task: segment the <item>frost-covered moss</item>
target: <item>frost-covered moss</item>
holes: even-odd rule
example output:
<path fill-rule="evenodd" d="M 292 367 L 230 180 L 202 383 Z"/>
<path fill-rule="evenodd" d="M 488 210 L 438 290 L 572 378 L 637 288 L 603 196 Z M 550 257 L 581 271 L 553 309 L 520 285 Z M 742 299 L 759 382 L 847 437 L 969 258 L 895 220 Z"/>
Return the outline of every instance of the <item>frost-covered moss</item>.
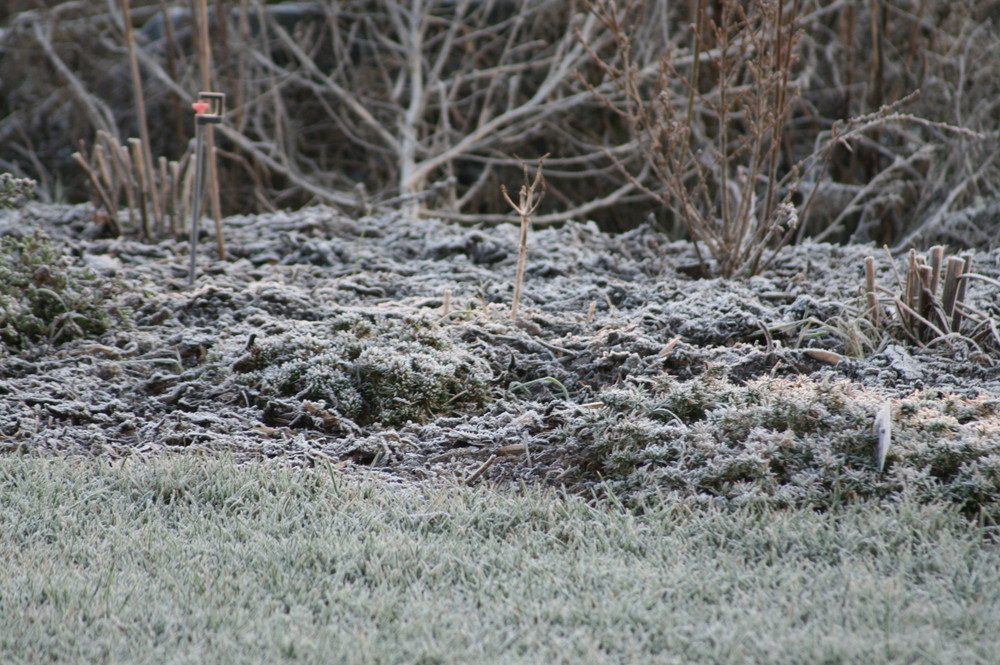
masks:
<path fill-rule="evenodd" d="M 111 298 L 117 287 L 91 270 L 75 264 L 72 258 L 55 247 L 43 236 L 37 234 L 24 237 L 0 237 L 0 350 L 18 350 L 43 339 L 56 343 L 79 337 L 101 335 L 113 322 L 123 320 L 123 314 Z"/>
<path fill-rule="evenodd" d="M 251 344 L 246 335 L 233 337 L 215 352 L 215 356 L 237 384 L 256 388 L 263 395 L 272 394 L 323 403 L 343 416 L 362 424 L 379 422 L 385 425 L 397 425 L 453 410 L 460 405 L 482 403 L 488 398 L 491 373 L 486 363 L 458 347 L 430 319 L 414 318 L 395 319 L 350 313 L 322 322 L 287 322 L 274 325 L 262 334 L 255 333 Z"/>
<path fill-rule="evenodd" d="M 684 496 L 738 503 L 763 503 L 780 506 L 812 504 L 824 505 L 861 498 L 888 497 L 907 493 L 922 500 L 950 500 L 972 514 L 982 511 L 993 520 L 1000 520 L 1000 403 L 993 399 L 969 399 L 927 390 L 893 402 L 893 434 L 884 473 L 877 472 L 872 461 L 877 442 L 872 424 L 884 399 L 849 382 L 817 382 L 809 380 L 760 379 L 738 387 L 713 371 L 687 382 L 666 381 L 654 387 L 622 387 L 603 393 L 604 408 L 584 434 L 592 437 L 583 466 L 605 478 L 617 494 L 639 503 L 652 497 Z"/>

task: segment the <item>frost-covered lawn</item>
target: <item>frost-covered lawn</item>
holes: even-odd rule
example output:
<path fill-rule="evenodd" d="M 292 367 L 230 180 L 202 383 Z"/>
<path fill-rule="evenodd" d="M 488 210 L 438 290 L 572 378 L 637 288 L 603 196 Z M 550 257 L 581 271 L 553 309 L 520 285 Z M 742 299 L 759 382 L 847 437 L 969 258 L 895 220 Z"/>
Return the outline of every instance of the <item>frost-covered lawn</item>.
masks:
<path fill-rule="evenodd" d="M 613 507 L 535 490 L 415 486 L 346 478 L 324 469 L 294 471 L 265 463 L 236 466 L 230 461 L 190 456 L 141 461 L 110 467 L 106 462 L 45 460 L 8 457 L 0 459 L 0 613 L 0 661 L 7 663 L 576 663 L 995 663 L 1000 649 L 1000 556 L 994 533 L 938 505 L 861 504 L 831 512 L 724 512 L 675 504 L 638 517 Z"/>

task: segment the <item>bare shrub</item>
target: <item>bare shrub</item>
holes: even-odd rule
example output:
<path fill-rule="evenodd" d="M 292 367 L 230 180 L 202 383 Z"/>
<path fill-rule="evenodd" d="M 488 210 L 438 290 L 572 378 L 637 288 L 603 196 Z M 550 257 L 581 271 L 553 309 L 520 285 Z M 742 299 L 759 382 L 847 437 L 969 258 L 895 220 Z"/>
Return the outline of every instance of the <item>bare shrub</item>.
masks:
<path fill-rule="evenodd" d="M 691 53 L 682 59 L 670 49 L 653 64 L 636 60 L 635 23 L 643 17 L 642 4 L 601 0 L 590 4 L 590 10 L 615 38 L 613 49 L 588 48 L 594 62 L 613 85 L 613 93 L 604 93 L 592 86 L 595 93 L 622 117 L 644 162 L 651 169 L 651 179 L 641 179 L 619 161 L 619 166 L 634 184 L 659 200 L 688 229 L 706 269 L 699 245 L 704 245 L 725 277 L 753 275 L 767 263 L 766 252 L 789 241 L 797 225 L 798 212 L 791 202 L 803 165 L 797 165 L 782 176 L 778 170 L 784 129 L 797 92 L 790 83 L 798 38 L 797 5 L 786 15 L 783 2 L 750 2 L 748 8 L 732 0 L 714 4 L 720 13 L 711 15 L 706 2 L 699 2 Z"/>
<path fill-rule="evenodd" d="M 534 223 L 546 224 L 603 213 L 633 227 L 630 210 L 645 195 L 616 175 L 603 147 L 609 116 L 575 78 L 589 57 L 576 39 L 577 27 L 599 44 L 607 41 L 598 22 L 567 0 L 466 0 L 460 1 L 303 3 L 287 6 L 244 0 L 238 3 L 214 3 L 210 23 L 214 87 L 226 92 L 232 103 L 220 145 L 222 202 L 228 212 L 296 207 L 317 201 L 363 212 L 402 205 L 465 222 L 504 222 L 498 183 L 520 172 L 514 153 L 530 159 L 551 152 L 545 174 L 552 193 Z M 90 143 L 97 130 L 108 132 L 120 146 L 131 132 L 142 133 L 133 111 L 134 97 L 121 83 L 129 79 L 127 37 L 118 3 L 96 6 L 40 10 L 19 16 L 5 38 L 18 46 L 0 65 L 18 70 L 17 61 L 38 71 L 46 89 L 68 88 L 72 94 L 53 92 L 39 113 L 25 113 L 0 120 L 0 137 L 9 138 L 40 172 L 43 196 L 52 197 L 59 181 L 73 183 L 69 195 L 79 201 L 88 183 L 60 162 L 58 146 L 19 143 L 24 134 L 46 133 L 44 122 L 71 124 L 70 144 Z M 133 8 L 135 56 L 142 74 L 150 126 L 151 153 L 180 163 L 191 135 L 189 104 L 203 85 L 195 61 L 202 58 L 186 4 L 170 1 Z M 25 108 L 41 96 L 33 85 L 15 75 L 9 104 Z M 10 159 L 11 150 L 3 149 L 0 164 Z"/>
<path fill-rule="evenodd" d="M 997 236 L 996 213 L 1000 191 L 1000 136 L 996 112 L 1000 90 L 995 68 L 998 40 L 1000 1 L 956 2 L 935 0 L 917 3 L 803 3 L 806 29 L 799 44 L 802 55 L 797 80 L 802 90 L 796 133 L 829 127 L 833 120 L 869 114 L 884 106 L 894 106 L 933 124 L 891 123 L 836 148 L 830 159 L 829 181 L 814 184 L 814 204 L 803 220 L 799 237 L 810 235 L 818 240 L 873 242 L 890 245 L 897 252 L 943 243 L 960 247 L 989 247 Z M 947 127 L 962 127 L 970 132 L 951 132 Z"/>
<path fill-rule="evenodd" d="M 638 187 L 660 201 L 685 228 L 696 245 L 704 274 L 710 272 L 700 247 L 704 245 L 723 277 L 748 276 L 763 270 L 782 246 L 792 240 L 820 187 L 834 151 L 878 136 L 889 121 L 910 121 L 940 134 L 958 129 L 901 113 L 898 107 L 912 98 L 903 98 L 852 119 L 833 119 L 796 135 L 793 128 L 801 119 L 799 58 L 806 20 L 816 30 L 816 16 L 801 17 L 799 2 L 697 2 L 690 45 L 683 52 L 672 46 L 654 60 L 640 48 L 637 26 L 649 12 L 641 2 L 602 0 L 590 3 L 590 10 L 614 36 L 614 47 L 602 50 L 594 46 L 589 51 L 605 82 L 613 83 L 610 94 L 590 84 L 595 93 L 623 119 L 645 171 L 617 159 L 618 168 Z M 873 182 L 884 178 L 899 167 L 897 163 L 873 175 Z M 792 143 L 811 138 L 811 150 Z M 968 139 L 979 135 L 958 131 Z"/>
<path fill-rule="evenodd" d="M 297 207 L 319 200 L 366 213 L 376 207 L 401 205 L 467 222 L 504 222 L 499 183 L 519 176 L 516 154 L 530 160 L 549 152 L 545 173 L 550 193 L 535 219 L 536 225 L 589 216 L 608 228 L 632 227 L 649 216 L 682 233 L 685 216 L 711 224 L 753 208 L 757 212 L 719 237 L 733 246 L 723 254 L 763 264 L 789 231 L 791 203 L 800 219 L 795 238 L 886 243 L 900 251 L 937 243 L 983 247 L 996 242 L 1000 188 L 999 77 L 995 75 L 1000 1 L 895 3 L 757 2 L 648 2 L 634 28 L 628 54 L 648 90 L 666 72 L 672 105 L 654 111 L 686 122 L 693 97 L 687 171 L 678 173 L 701 207 L 662 212 L 665 183 L 635 143 L 625 121 L 587 91 L 585 82 L 619 105 L 626 101 L 583 45 L 614 67 L 621 67 L 616 39 L 581 0 L 363 0 L 277 4 L 254 0 L 210 3 L 212 78 L 232 106 L 219 146 L 222 205 L 227 212 Z M 119 146 L 142 134 L 120 3 L 42 3 L 5 21 L 0 46 L 0 169 L 36 179 L 41 200 L 86 199 L 87 177 L 69 158 L 74 147 L 105 130 Z M 135 53 L 149 119 L 149 154 L 180 162 L 192 133 L 189 104 L 204 86 L 196 63 L 206 44 L 197 43 L 189 2 L 132 0 Z M 930 124 L 898 123 L 849 132 L 849 118 L 874 118 L 884 108 L 926 119 Z M 636 3 L 602 0 L 594 6 L 625 10 Z M 967 127 L 975 133 L 949 133 L 947 125 Z M 773 246 L 758 255 L 770 228 Z M 764 13 L 783 14 L 765 27 Z"/>
<path fill-rule="evenodd" d="M 37 194 L 42 201 L 50 201 L 65 195 L 84 201 L 88 195 L 83 175 L 68 156 L 80 140 L 91 141 L 96 130 L 105 130 L 121 143 L 115 103 L 109 103 L 106 93 L 115 89 L 108 80 L 117 74 L 108 63 L 116 57 L 96 38 L 107 26 L 100 15 L 106 9 L 96 3 L 61 3 L 50 10 L 26 12 L 8 23 L 3 31 L 0 55 L 0 75 L 4 89 L 0 101 L 0 156 L 3 169 L 15 175 L 29 175 L 38 182 Z"/>
<path fill-rule="evenodd" d="M 377 2 L 368 0 L 275 7 L 247 0 L 232 11 L 212 18 L 215 79 L 233 100 L 232 127 L 221 128 L 228 144 L 219 152 L 241 176 L 224 183 L 224 195 L 244 205 L 248 198 L 264 209 L 317 201 L 365 211 L 379 205 L 427 208 L 459 220 L 486 221 L 502 222 L 497 185 L 504 174 L 517 172 L 517 161 L 508 155 L 560 152 L 554 173 L 563 207 L 536 220 L 541 223 L 565 220 L 625 200 L 634 187 L 602 176 L 608 161 L 591 140 L 580 141 L 574 129 L 588 126 L 594 102 L 575 81 L 575 68 L 587 58 L 570 28 L 581 23 L 588 33 L 597 22 L 575 14 L 574 5 L 560 0 Z M 159 40 L 138 54 L 161 99 L 159 109 L 177 115 L 177 98 L 187 102 L 197 87 L 191 61 L 181 56 L 191 46 L 185 11 L 174 7 L 147 32 Z"/>
<path fill-rule="evenodd" d="M 566 118 L 596 104 L 575 74 L 589 59 L 576 37 L 577 29 L 599 44 L 606 40 L 595 17 L 573 13 L 573 3 L 536 1 L 380 2 L 356 1 L 321 4 L 322 17 L 294 33 L 257 5 L 256 13 L 268 29 L 240 36 L 245 48 L 232 54 L 241 73 L 240 105 L 231 130 L 221 130 L 245 158 L 301 189 L 310 197 L 344 207 L 405 206 L 416 212 L 423 209 L 461 221 L 503 221 L 497 187 L 503 175 L 520 171 L 514 152 L 530 158 L 561 148 L 550 183 L 563 206 L 558 211 L 536 217 L 536 224 L 564 220 L 618 201 L 634 189 L 630 183 L 620 184 L 597 201 L 574 192 L 582 176 L 598 173 L 605 156 L 596 146 L 566 136 Z"/>

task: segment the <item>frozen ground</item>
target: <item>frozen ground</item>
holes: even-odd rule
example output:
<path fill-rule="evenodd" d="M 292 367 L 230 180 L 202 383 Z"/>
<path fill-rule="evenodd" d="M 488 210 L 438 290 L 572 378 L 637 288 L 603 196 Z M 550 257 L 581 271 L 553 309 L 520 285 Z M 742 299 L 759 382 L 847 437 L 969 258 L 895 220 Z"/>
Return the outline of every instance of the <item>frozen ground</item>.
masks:
<path fill-rule="evenodd" d="M 858 326 L 863 257 L 876 256 L 882 286 L 898 290 L 886 253 L 873 247 L 808 244 L 785 249 L 765 275 L 741 282 L 686 277 L 695 258 L 692 248 L 646 227 L 612 237 L 585 223 L 531 233 L 521 320 L 508 317 L 518 245 L 515 226 L 475 229 L 429 220 L 408 223 L 395 213 L 354 221 L 323 207 L 225 220 L 229 261 L 215 261 L 211 237 L 200 242 L 199 275 L 192 288 L 187 283 L 187 244 L 170 240 L 154 244 L 99 236 L 87 207 L 32 206 L 0 218 L 0 235 L 41 229 L 82 264 L 121 282 L 131 321 L 96 339 L 82 338 L 55 346 L 42 344 L 0 358 L 0 449 L 38 454 L 78 454 L 110 457 L 178 450 L 227 451 L 239 459 L 282 457 L 299 464 L 328 464 L 344 472 L 378 473 L 408 481 L 444 476 L 476 481 L 528 480 L 580 487 L 601 477 L 593 452 L 609 446 L 605 432 L 623 419 L 612 413 L 623 392 L 659 394 L 690 388 L 706 375 L 736 388 L 771 380 L 786 386 L 840 386 L 867 419 L 887 400 L 897 410 L 916 394 L 986 405 L 951 428 L 978 427 L 987 439 L 1000 430 L 995 412 L 1000 396 L 1000 340 L 979 329 L 979 348 L 959 338 L 925 348 Z M 970 281 L 967 302 L 995 321 L 1000 320 L 1000 293 L 989 281 Z M 1000 250 L 974 255 L 976 273 L 1000 279 Z M 675 421 L 688 436 L 691 417 Z M 980 451 L 995 462 L 998 456 L 996 447 Z"/>

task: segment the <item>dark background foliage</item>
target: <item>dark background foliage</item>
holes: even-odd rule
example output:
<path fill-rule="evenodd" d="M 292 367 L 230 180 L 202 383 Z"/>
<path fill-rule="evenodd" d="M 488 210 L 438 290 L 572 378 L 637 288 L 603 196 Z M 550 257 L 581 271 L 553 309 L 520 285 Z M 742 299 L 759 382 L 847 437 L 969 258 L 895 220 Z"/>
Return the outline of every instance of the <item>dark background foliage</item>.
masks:
<path fill-rule="evenodd" d="M 545 154 L 548 195 L 537 215 L 540 223 L 590 217 L 611 231 L 631 228 L 650 216 L 682 235 L 686 229 L 653 194 L 662 185 L 643 173 L 637 140 L 621 117 L 587 90 L 609 85 L 608 76 L 591 55 L 615 64 L 615 43 L 593 20 L 592 6 L 577 0 L 478 0 L 472 3 L 427 0 L 414 15 L 409 4 L 382 0 L 264 3 L 252 0 L 209 0 L 213 87 L 228 94 L 229 112 L 218 142 L 222 205 L 224 214 L 301 206 L 319 201 L 354 211 L 417 202 L 421 211 L 467 222 L 501 221 L 507 213 L 498 185 L 519 181 L 519 158 L 530 161 Z M 786 16 L 797 19 L 799 35 L 790 78 L 795 97 L 784 130 L 777 178 L 829 137 L 833 126 L 897 103 L 894 111 L 938 124 L 892 121 L 836 147 L 823 170 L 799 183 L 798 199 L 813 197 L 799 237 L 923 246 L 942 241 L 959 246 L 989 247 L 996 242 L 1000 176 L 998 131 L 1000 96 L 1000 4 L 993 0 L 878 0 L 867 2 L 786 2 Z M 139 134 L 122 17 L 118 3 L 11 0 L 0 18 L 0 169 L 37 179 L 43 200 L 86 201 L 92 196 L 86 177 L 70 155 L 90 150 L 100 129 L 122 142 Z M 193 134 L 190 104 L 200 88 L 189 2 L 131 2 L 153 158 L 183 160 Z M 699 9 L 718 20 L 727 4 L 749 7 L 754 3 L 707 0 L 635 6 L 633 61 L 653 75 L 665 57 L 680 63 L 693 52 Z M 708 65 L 701 67 L 698 90 L 708 98 L 717 84 Z M 710 128 L 712 108 L 698 106 L 696 118 Z M 944 124 L 974 131 L 977 135 L 946 130 Z M 693 70 L 680 68 L 676 76 L 691 78 Z M 735 54 L 752 64 L 752 51 Z M 712 33 L 700 35 L 710 47 Z"/>

